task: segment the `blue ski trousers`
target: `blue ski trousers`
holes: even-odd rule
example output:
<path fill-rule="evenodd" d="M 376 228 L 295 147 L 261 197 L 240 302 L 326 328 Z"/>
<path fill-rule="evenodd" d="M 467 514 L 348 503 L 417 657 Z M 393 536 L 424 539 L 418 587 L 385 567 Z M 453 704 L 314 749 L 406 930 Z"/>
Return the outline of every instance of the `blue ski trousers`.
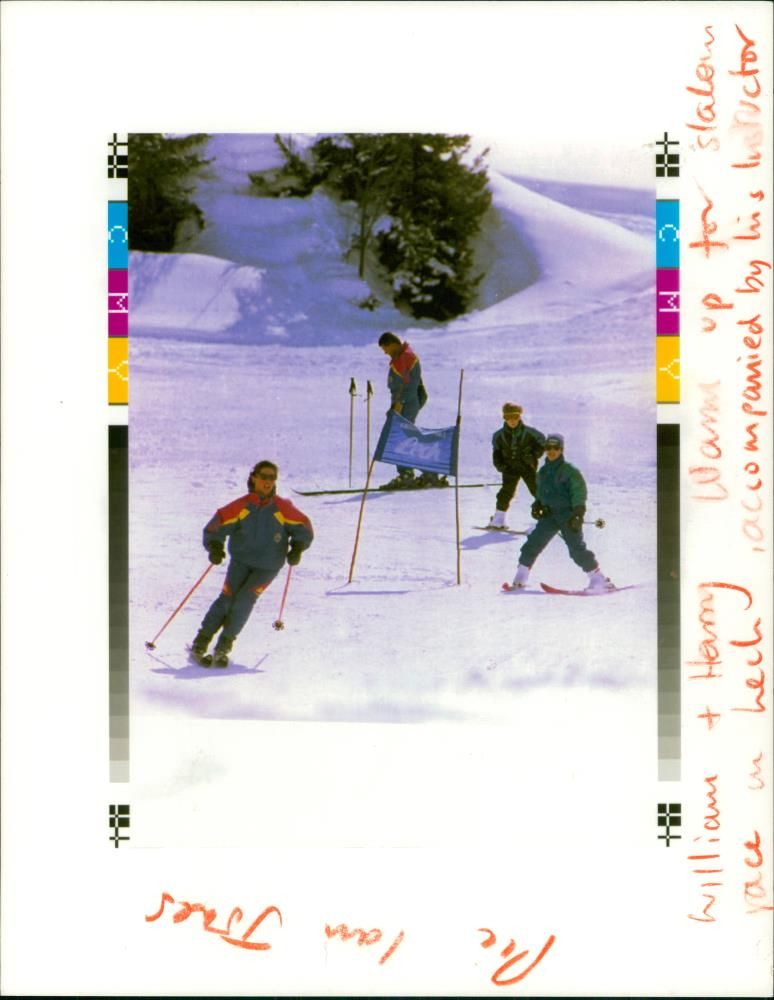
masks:
<path fill-rule="evenodd" d="M 522 547 L 520 553 L 520 563 L 528 567 L 532 566 L 540 554 L 557 533 L 562 537 L 574 562 L 587 573 L 597 568 L 597 561 L 593 552 L 586 547 L 582 531 L 574 532 L 567 527 L 567 517 L 557 518 L 554 514 L 547 517 L 540 519 Z"/>
<path fill-rule="evenodd" d="M 221 593 L 212 604 L 201 623 L 201 627 L 205 634 L 212 636 L 222 627 L 224 636 L 234 639 L 246 624 L 257 600 L 277 575 L 277 570 L 254 569 L 232 557 L 229 564 L 224 585 Z"/>

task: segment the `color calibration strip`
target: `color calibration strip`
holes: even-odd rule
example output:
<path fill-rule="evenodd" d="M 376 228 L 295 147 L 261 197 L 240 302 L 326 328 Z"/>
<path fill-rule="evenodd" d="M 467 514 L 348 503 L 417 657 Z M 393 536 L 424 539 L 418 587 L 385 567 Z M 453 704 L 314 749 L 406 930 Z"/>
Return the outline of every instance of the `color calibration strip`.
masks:
<path fill-rule="evenodd" d="M 111 425 L 108 430 L 109 472 L 109 716 L 110 782 L 129 782 L 129 663 L 128 646 L 129 628 L 128 603 L 129 583 L 128 558 L 128 427 L 124 425 Z"/>
<path fill-rule="evenodd" d="M 129 309 L 128 271 L 129 253 L 128 230 L 128 135 L 114 133 L 108 145 L 108 279 L 108 401 L 110 405 L 126 405 L 128 401 L 128 331 Z"/>
<path fill-rule="evenodd" d="M 657 198 L 656 203 L 656 386 L 657 402 L 661 404 L 679 403 L 680 397 L 679 343 L 680 321 L 679 299 L 680 295 L 680 222 L 679 201 L 676 195 L 679 182 L 679 162 L 678 143 L 665 133 L 656 146 L 664 151 L 656 155 Z"/>
<path fill-rule="evenodd" d="M 658 673 L 657 678 L 658 732 L 658 781 L 678 781 L 681 775 L 680 542 L 680 432 L 678 405 L 674 406 L 674 417 L 657 423 L 657 568 L 658 590 Z M 665 132 L 656 144 L 656 304 L 656 404 L 680 404 L 680 206 L 678 197 L 680 168 L 679 143 Z"/>
<path fill-rule="evenodd" d="M 680 464 L 680 429 L 678 424 L 657 424 L 657 569 L 658 591 L 657 607 L 658 635 L 657 698 L 658 712 L 658 781 L 678 781 L 681 776 L 681 699 L 680 642 L 681 636 L 680 603 L 680 521 L 679 488 Z"/>
<path fill-rule="evenodd" d="M 108 340 L 108 402 L 111 408 L 123 408 L 124 412 L 119 416 L 116 409 L 112 410 L 118 420 L 112 418 L 108 430 L 109 512 L 109 772 L 111 782 L 129 782 L 129 666 L 128 643 L 129 621 L 128 590 L 128 427 L 126 421 L 126 409 L 128 402 L 128 270 L 129 254 L 128 231 L 128 136 L 114 133 L 108 144 L 107 168 L 108 174 L 107 262 Z"/>

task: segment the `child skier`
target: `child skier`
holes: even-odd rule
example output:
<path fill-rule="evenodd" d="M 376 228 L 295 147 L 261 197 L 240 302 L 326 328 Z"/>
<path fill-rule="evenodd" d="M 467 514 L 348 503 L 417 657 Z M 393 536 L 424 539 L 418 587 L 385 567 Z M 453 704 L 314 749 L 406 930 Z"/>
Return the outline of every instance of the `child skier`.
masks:
<path fill-rule="evenodd" d="M 302 552 L 312 544 L 313 530 L 310 520 L 289 501 L 276 495 L 277 465 L 269 461 L 261 461 L 253 469 L 248 478 L 249 493 L 219 509 L 204 528 L 203 543 L 212 563 L 220 564 L 225 557 L 224 541 L 228 537 L 230 560 L 222 592 L 210 607 L 192 644 L 193 656 L 204 665 L 226 666 L 234 640 L 246 623 L 257 600 L 277 575 L 287 559 L 289 565 L 298 565 Z M 212 657 L 206 655 L 209 644 L 218 629 L 222 629 Z"/>
<path fill-rule="evenodd" d="M 496 496 L 496 509 L 488 524 L 491 529 L 502 530 L 506 528 L 505 515 L 515 494 L 519 480 L 523 479 L 532 496 L 536 496 L 536 473 L 538 462 L 544 450 L 545 438 L 541 432 L 522 423 L 522 406 L 512 403 L 505 403 L 502 408 L 504 425 L 492 436 L 493 460 L 494 467 L 502 474 L 502 486 Z"/>
<path fill-rule="evenodd" d="M 584 543 L 582 527 L 586 508 L 587 490 L 585 481 L 579 470 L 564 460 L 564 437 L 560 434 L 551 434 L 545 439 L 546 459 L 537 474 L 537 491 L 531 514 L 538 522 L 521 549 L 519 565 L 512 586 L 517 589 L 525 587 L 532 566 L 539 555 L 558 532 L 567 545 L 571 557 L 589 576 L 588 591 L 602 591 L 616 588 L 599 569 L 596 558 Z"/>

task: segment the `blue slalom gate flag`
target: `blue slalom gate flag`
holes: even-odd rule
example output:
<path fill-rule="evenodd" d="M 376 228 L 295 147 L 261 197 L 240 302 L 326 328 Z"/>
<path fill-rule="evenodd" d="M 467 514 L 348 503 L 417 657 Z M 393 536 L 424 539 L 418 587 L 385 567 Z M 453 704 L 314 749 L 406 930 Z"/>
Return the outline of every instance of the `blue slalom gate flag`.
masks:
<path fill-rule="evenodd" d="M 374 455 L 374 460 L 441 474 L 457 476 L 459 429 L 457 425 L 438 429 L 427 429 L 419 427 L 395 412 L 391 411 L 381 433 Z"/>

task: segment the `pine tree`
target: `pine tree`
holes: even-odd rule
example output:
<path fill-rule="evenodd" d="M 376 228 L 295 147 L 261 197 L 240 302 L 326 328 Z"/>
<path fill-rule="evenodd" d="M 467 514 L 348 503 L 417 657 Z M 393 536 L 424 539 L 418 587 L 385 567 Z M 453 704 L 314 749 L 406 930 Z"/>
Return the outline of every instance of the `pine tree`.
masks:
<path fill-rule="evenodd" d="M 357 225 L 351 248 L 358 253 L 358 276 L 364 277 L 367 252 L 375 244 L 376 255 L 392 283 L 394 303 L 414 316 L 448 320 L 469 310 L 482 275 L 474 275 L 472 241 L 491 202 L 483 155 L 472 158 L 469 135 L 405 133 L 371 134 L 349 133 L 327 136 L 314 143 L 304 160 L 288 142 L 278 144 L 285 154 L 285 171 L 305 182 L 305 193 L 320 183 L 342 200 L 356 203 Z"/>
<path fill-rule="evenodd" d="M 392 276 L 395 304 L 407 308 L 413 316 L 447 320 L 468 310 L 482 276 L 472 274 L 473 264 L 472 239 L 479 230 L 482 217 L 491 202 L 483 156 L 476 157 L 470 166 L 470 137 L 465 135 L 409 134 L 404 137 L 410 168 L 404 172 L 405 185 L 386 207 L 394 224 L 379 236 L 379 258 Z"/>
<path fill-rule="evenodd" d="M 357 208 L 357 230 L 353 238 L 352 247 L 358 253 L 358 275 L 362 278 L 365 272 L 366 255 L 372 241 L 374 228 L 401 184 L 403 160 L 399 134 L 372 134 L 350 133 L 338 136 L 322 138 L 312 148 L 315 174 L 343 200 L 355 201 Z"/>
<path fill-rule="evenodd" d="M 202 158 L 197 150 L 209 137 L 205 134 L 196 134 L 183 137 L 166 137 L 161 134 L 139 133 L 129 135 L 128 169 L 129 245 L 131 250 L 165 252 L 173 249 L 178 226 L 185 220 L 192 219 L 202 229 L 204 225 L 204 217 L 200 209 L 190 198 L 194 176 L 211 161 Z"/>

